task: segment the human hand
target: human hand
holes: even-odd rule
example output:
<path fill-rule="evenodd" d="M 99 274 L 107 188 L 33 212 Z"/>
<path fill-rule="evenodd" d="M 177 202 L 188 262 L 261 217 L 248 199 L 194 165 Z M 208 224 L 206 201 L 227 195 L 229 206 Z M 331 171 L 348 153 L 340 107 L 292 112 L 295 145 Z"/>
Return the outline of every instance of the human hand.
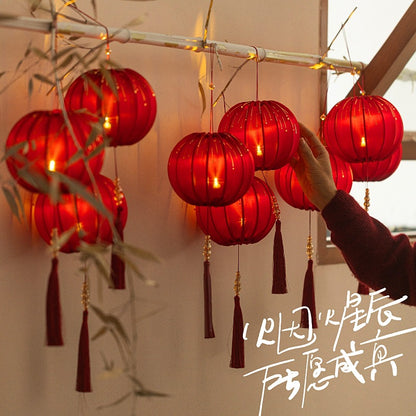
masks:
<path fill-rule="evenodd" d="M 334 182 L 330 160 L 328 152 L 318 138 L 306 127 L 301 123 L 299 123 L 301 136 L 297 153 L 298 157 L 292 159 L 290 163 L 305 194 L 310 201 L 322 212 L 324 208 L 336 194 L 337 189 Z"/>

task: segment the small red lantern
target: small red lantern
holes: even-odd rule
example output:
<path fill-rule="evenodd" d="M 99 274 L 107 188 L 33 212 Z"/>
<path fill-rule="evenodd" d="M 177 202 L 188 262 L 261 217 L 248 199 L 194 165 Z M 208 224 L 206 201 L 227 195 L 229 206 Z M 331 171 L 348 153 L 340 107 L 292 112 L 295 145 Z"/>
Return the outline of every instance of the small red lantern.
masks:
<path fill-rule="evenodd" d="M 196 207 L 197 221 L 202 231 L 218 244 L 226 246 L 240 244 L 252 244 L 257 242 L 264 238 L 271 230 L 276 220 L 274 209 L 274 195 L 271 189 L 265 182 L 255 176 L 249 189 L 239 200 L 229 205 L 217 207 L 207 206 L 200 206 Z"/>
<path fill-rule="evenodd" d="M 318 210 L 309 200 L 303 192 L 295 173 L 293 169 L 290 165 L 287 165 L 275 171 L 275 182 L 277 191 L 284 201 L 295 208 L 306 210 Z M 331 154 L 330 158 L 333 176 L 337 189 L 340 189 L 349 192 L 352 186 L 352 173 L 350 165 L 339 158 Z"/>
<path fill-rule="evenodd" d="M 381 181 L 386 179 L 394 173 L 398 167 L 401 161 L 402 155 L 402 145 L 400 145 L 389 157 L 385 159 L 380 161 L 376 161 L 356 163 L 350 163 L 353 175 L 353 181 L 362 182 L 370 182 Z"/>
<path fill-rule="evenodd" d="M 110 146 L 130 145 L 136 143 L 145 137 L 154 123 L 157 107 L 155 95 L 150 85 L 142 75 L 130 69 L 116 69 L 104 70 L 94 69 L 84 73 L 73 81 L 69 87 L 65 97 L 65 105 L 71 110 L 84 109 L 102 118 L 104 128 L 108 137 L 111 139 Z"/>
<path fill-rule="evenodd" d="M 382 160 L 391 155 L 401 142 L 403 135 L 403 123 L 400 115 L 396 108 L 388 101 L 382 97 L 362 95 L 357 97 L 349 97 L 336 104 L 327 115 L 323 124 L 323 136 L 330 152 L 351 163 Z"/>
<path fill-rule="evenodd" d="M 104 149 L 96 155 L 89 157 L 103 141 L 102 137 L 98 134 L 91 143 L 92 131 L 98 120 L 95 116 L 88 115 L 84 113 L 69 112 L 68 117 L 75 137 L 72 137 L 71 132 L 66 123 L 61 110 L 51 111 L 34 111 L 21 118 L 13 127 L 6 141 L 7 166 L 11 174 L 21 186 L 32 192 L 41 192 L 45 190 L 43 186 L 50 182 L 52 172 L 58 172 L 87 185 L 91 182 L 85 159 L 87 159 L 89 168 L 92 174 L 98 174 L 102 168 L 104 156 Z M 76 157 L 80 150 L 82 155 Z"/>
<path fill-rule="evenodd" d="M 252 155 L 244 144 L 229 133 L 205 133 L 193 133 L 185 137 L 175 146 L 170 155 L 168 163 L 168 174 L 171 185 L 180 198 L 193 205 L 218 206 L 231 204 L 243 196 L 250 186 L 254 175 L 254 163 Z"/>
<path fill-rule="evenodd" d="M 71 194 L 62 194 L 62 200 L 54 204 L 47 194 L 41 194 L 37 198 L 34 210 L 34 217 L 36 226 L 40 235 L 48 244 L 52 244 L 53 230 L 56 229 L 58 238 L 64 233 L 73 230 L 72 234 L 68 240 L 59 250 L 65 253 L 78 252 L 81 241 L 90 244 L 111 244 L 113 240 L 112 229 L 105 215 L 97 210 L 91 203 L 81 198 L 80 196 Z M 117 209 L 114 190 L 114 184 L 109 178 L 99 175 L 96 179 L 99 196 L 103 205 L 115 220 L 117 213 Z M 127 217 L 127 204 L 123 195 L 122 202 L 124 208 L 122 211 L 122 220 L 123 228 L 126 223 Z M 97 198 L 98 196 L 91 193 L 92 197 Z"/>
<path fill-rule="evenodd" d="M 287 164 L 294 154 L 298 146 L 300 134 L 299 125 L 294 115 L 287 107 L 280 103 L 275 101 L 270 100 L 268 101 L 254 101 L 238 103 L 228 110 L 224 115 L 219 125 L 218 130 L 227 132 L 233 134 L 245 144 L 251 152 L 254 158 L 255 166 L 256 170 L 275 170 Z"/>

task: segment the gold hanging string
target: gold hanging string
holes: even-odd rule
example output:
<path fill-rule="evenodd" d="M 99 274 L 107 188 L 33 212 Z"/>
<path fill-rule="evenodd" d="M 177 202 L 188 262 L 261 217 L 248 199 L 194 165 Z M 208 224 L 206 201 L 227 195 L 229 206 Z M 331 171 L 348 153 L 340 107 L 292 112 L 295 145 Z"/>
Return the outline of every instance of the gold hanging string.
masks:
<path fill-rule="evenodd" d="M 314 250 L 312 242 L 311 227 L 311 216 L 312 214 L 310 210 L 309 212 L 309 232 L 307 240 L 306 251 L 306 255 L 307 253 L 308 260 L 312 260 Z"/>
<path fill-rule="evenodd" d="M 203 250 L 204 261 L 209 261 L 211 256 L 211 250 L 212 246 L 210 237 L 209 235 L 205 235 L 205 240 Z"/>

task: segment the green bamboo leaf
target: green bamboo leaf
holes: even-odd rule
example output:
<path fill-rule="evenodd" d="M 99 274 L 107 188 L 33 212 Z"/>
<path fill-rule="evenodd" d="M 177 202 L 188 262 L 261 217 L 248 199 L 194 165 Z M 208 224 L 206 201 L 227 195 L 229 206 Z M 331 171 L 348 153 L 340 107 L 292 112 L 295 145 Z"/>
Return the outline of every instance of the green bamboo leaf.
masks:
<path fill-rule="evenodd" d="M 98 406 L 97 409 L 99 410 L 111 407 L 113 407 L 121 403 L 130 397 L 132 394 L 133 393 L 129 392 L 115 401 L 109 404 L 105 405 Z"/>
<path fill-rule="evenodd" d="M 43 83 L 45 83 L 49 85 L 55 85 L 55 83 L 47 77 L 42 74 L 36 73 L 35 75 L 34 73 L 34 78 L 38 80 Z"/>
<path fill-rule="evenodd" d="M 99 308 L 93 305 L 90 305 L 91 308 L 95 313 L 99 319 L 109 327 L 109 329 L 113 329 L 114 330 L 119 334 L 126 344 L 130 344 L 129 338 L 121 322 L 116 316 L 111 314 L 107 314 L 104 312 Z"/>
<path fill-rule="evenodd" d="M 104 216 L 112 223 L 113 218 L 112 214 L 95 195 L 88 190 L 84 185 L 77 181 L 72 179 L 65 175 L 59 172 L 53 172 L 53 174 L 57 176 L 60 182 L 65 185 L 68 189 L 70 193 L 78 195 Z"/>
<path fill-rule="evenodd" d="M 21 213 L 19 209 L 19 205 L 15 198 L 14 194 L 7 187 L 3 185 L 2 187 L 3 193 L 12 212 L 15 217 L 21 222 L 22 218 Z"/>
<path fill-rule="evenodd" d="M 104 261 L 102 256 L 105 254 L 106 247 L 96 244 L 88 244 L 81 241 L 80 245 L 79 250 L 81 254 L 81 261 L 92 260 L 100 275 L 104 278 L 106 282 L 109 287 L 112 285 L 112 281 L 111 281 L 109 268 L 108 264 Z"/>
<path fill-rule="evenodd" d="M 49 60 L 49 55 L 40 49 L 36 47 L 32 47 L 31 50 L 35 55 L 41 59 L 48 60 Z"/>
<path fill-rule="evenodd" d="M 108 85 L 116 97 L 118 97 L 118 93 L 116 85 L 110 71 L 106 68 L 103 66 L 101 66 L 101 72 L 105 79 Z M 106 61 L 107 63 L 109 62 L 107 61 Z"/>
<path fill-rule="evenodd" d="M 122 247 L 127 250 L 135 256 L 145 260 L 152 261 L 157 263 L 161 263 L 160 262 L 159 258 L 152 253 L 146 250 L 137 247 L 126 243 L 122 243 Z"/>
<path fill-rule="evenodd" d="M 31 77 L 28 82 L 28 94 L 29 98 L 32 97 L 33 91 L 33 86 L 34 88 L 33 82 L 33 78 Z"/>
<path fill-rule="evenodd" d="M 105 326 L 104 326 L 98 330 L 92 337 L 92 341 L 94 341 L 106 334 L 108 332 L 108 328 Z"/>
<path fill-rule="evenodd" d="M 154 391 L 146 389 L 143 384 L 143 383 L 139 381 L 136 377 L 130 376 L 128 376 L 135 386 L 136 385 L 138 388 L 138 390 L 135 390 L 135 395 L 139 396 L 152 397 L 168 397 L 169 395 L 167 394 Z"/>

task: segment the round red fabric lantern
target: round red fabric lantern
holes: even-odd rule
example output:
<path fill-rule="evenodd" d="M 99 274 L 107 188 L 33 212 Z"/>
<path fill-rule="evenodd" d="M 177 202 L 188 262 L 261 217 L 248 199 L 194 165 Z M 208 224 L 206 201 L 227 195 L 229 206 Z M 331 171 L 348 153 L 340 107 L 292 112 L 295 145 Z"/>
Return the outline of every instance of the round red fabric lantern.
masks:
<path fill-rule="evenodd" d="M 69 112 L 68 116 L 75 138 L 71 135 L 61 110 L 51 111 L 34 111 L 21 118 L 13 127 L 6 141 L 7 167 L 11 174 L 21 186 L 32 192 L 44 192 L 44 187 L 51 179 L 51 172 L 58 172 L 87 185 L 91 182 L 85 159 L 86 158 L 90 170 L 93 175 L 98 174 L 102 168 L 104 156 L 104 149 L 92 157 L 88 156 L 103 143 L 102 136 L 97 135 L 91 143 L 92 130 L 98 121 L 97 117 L 85 113 Z M 81 148 L 83 154 L 79 157 L 75 157 Z M 74 139 L 79 142 L 74 144 Z M 64 186 L 61 191 L 65 191 Z"/>
<path fill-rule="evenodd" d="M 274 205 L 274 196 L 273 192 L 265 182 L 255 176 L 247 192 L 238 200 L 232 204 L 220 207 L 202 206 L 196 207 L 197 221 L 202 231 L 218 244 L 226 246 L 238 244 L 250 244 L 258 242 L 268 234 L 274 225 L 276 218 L 273 207 Z"/>
<path fill-rule="evenodd" d="M 293 169 L 290 165 L 287 165 L 275 171 L 275 183 L 277 191 L 284 201 L 295 208 L 307 210 L 318 210 L 309 200 L 304 193 Z M 337 188 L 348 192 L 351 190 L 352 184 L 352 173 L 350 165 L 341 159 L 331 154 L 330 158 L 333 176 Z"/>
<path fill-rule="evenodd" d="M 157 107 L 155 95 L 150 85 L 142 75 L 130 69 L 116 69 L 104 70 L 94 69 L 84 73 L 73 81 L 69 87 L 65 97 L 65 105 L 71 110 L 84 109 L 102 118 L 105 131 L 110 140 L 110 146 L 130 145 L 136 143 L 145 137 L 154 123 Z"/>
<path fill-rule="evenodd" d="M 193 133 L 185 137 L 175 146 L 170 155 L 168 163 L 168 174 L 171 185 L 180 198 L 193 205 L 214 206 L 228 205 L 241 198 L 248 189 L 254 176 L 254 163 L 252 155 L 244 144 L 229 133 Z"/>
<path fill-rule="evenodd" d="M 90 244 L 111 244 L 113 239 L 112 230 L 108 221 L 107 217 L 100 212 L 89 202 L 76 195 L 70 194 L 66 194 L 62 195 L 62 200 L 54 204 L 47 194 L 40 194 L 37 198 L 34 210 L 34 218 L 37 229 L 41 237 L 50 245 L 52 241 L 53 230 L 56 229 L 58 237 L 68 231 L 73 230 L 74 232 L 65 244 L 58 249 L 62 252 L 67 253 L 77 252 L 81 241 Z M 96 180 L 99 195 L 96 195 L 95 198 L 99 197 L 103 205 L 112 215 L 113 219 L 117 216 L 117 206 L 115 198 L 114 184 L 109 178 L 99 175 Z M 124 228 L 127 218 L 127 206 L 124 194 L 121 200 L 123 207 L 121 220 Z M 90 194 L 94 197 L 93 193 Z"/>
<path fill-rule="evenodd" d="M 381 161 L 376 161 L 356 163 L 350 163 L 353 175 L 353 181 L 362 182 L 370 182 L 381 181 L 386 179 L 394 173 L 398 167 L 401 161 L 402 155 L 402 145 L 400 145 L 389 157 Z"/>
<path fill-rule="evenodd" d="M 270 100 L 268 101 L 254 101 L 238 103 L 228 110 L 224 115 L 219 125 L 218 130 L 228 132 L 234 135 L 242 141 L 246 145 L 253 155 L 256 170 L 270 170 L 277 169 L 288 163 L 298 147 L 300 134 L 299 125 L 294 115 L 287 107 L 280 103 L 275 101 Z"/>
<path fill-rule="evenodd" d="M 349 97 L 336 104 L 327 115 L 323 125 L 323 136 L 330 152 L 351 163 L 386 159 L 400 145 L 403 135 L 403 123 L 400 115 L 396 108 L 388 101 L 382 97 L 362 95 L 357 97 Z"/>

